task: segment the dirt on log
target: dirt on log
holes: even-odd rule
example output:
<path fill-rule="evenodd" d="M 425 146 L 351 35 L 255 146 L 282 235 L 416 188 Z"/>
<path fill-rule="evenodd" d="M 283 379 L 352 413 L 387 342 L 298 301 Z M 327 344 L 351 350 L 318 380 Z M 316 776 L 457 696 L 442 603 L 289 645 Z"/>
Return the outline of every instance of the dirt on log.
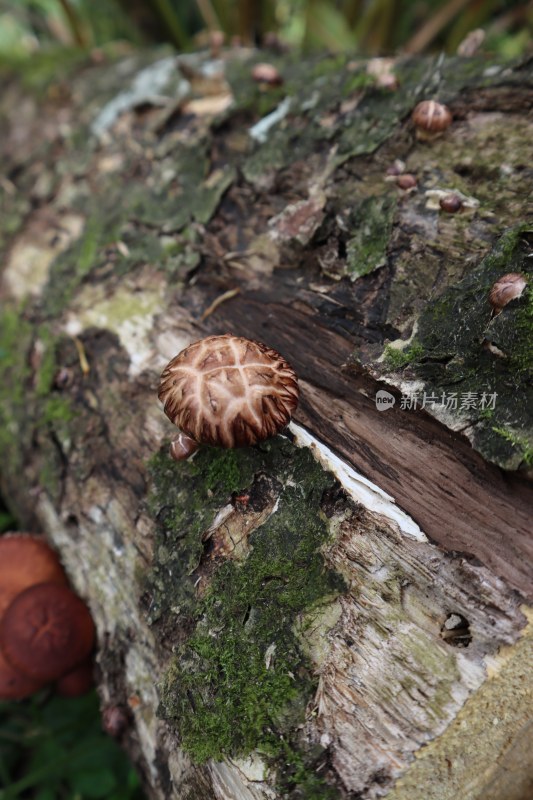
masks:
<path fill-rule="evenodd" d="M 47 72 L 36 60 L 21 73 L 4 72 L 0 104 L 1 202 L 0 438 L 2 491 L 26 529 L 44 531 L 57 548 L 75 587 L 91 607 L 98 631 L 97 674 L 102 705 L 123 708 L 130 722 L 122 737 L 152 798 L 252 800 L 267 798 L 524 800 L 533 793 L 531 663 L 532 652 L 533 368 L 533 259 L 533 62 L 505 64 L 477 58 L 361 62 L 343 56 L 301 60 L 269 53 L 284 82 L 274 86 L 252 80 L 252 66 L 266 55 L 243 49 L 221 55 L 148 53 L 77 59 Z M 156 399 L 159 376 L 166 363 L 191 341 L 226 331 L 264 342 L 284 355 L 299 374 L 302 401 L 286 434 L 256 447 L 227 451 L 203 447 L 189 462 L 171 462 L 167 445 L 175 433 Z M 410 112 L 425 98 L 447 103 L 454 121 L 439 137 L 422 141 L 415 133 Z M 509 271 L 526 276 L 526 290 L 496 315 L 487 298 L 494 282 Z M 397 80 L 379 81 L 392 70 Z"/>

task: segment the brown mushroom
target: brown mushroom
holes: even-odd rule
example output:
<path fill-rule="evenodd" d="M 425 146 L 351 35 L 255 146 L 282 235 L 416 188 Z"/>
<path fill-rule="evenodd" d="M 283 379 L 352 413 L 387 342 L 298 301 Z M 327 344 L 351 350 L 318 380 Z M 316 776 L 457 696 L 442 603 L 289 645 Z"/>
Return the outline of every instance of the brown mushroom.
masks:
<path fill-rule="evenodd" d="M 256 63 L 252 69 L 252 76 L 253 80 L 261 84 L 264 84 L 268 86 L 279 86 L 283 83 L 283 79 L 277 68 L 268 63 Z"/>
<path fill-rule="evenodd" d="M 449 193 L 442 197 L 439 201 L 439 205 L 442 210 L 446 212 L 451 214 L 456 213 L 462 210 L 463 206 L 463 202 L 457 194 L 453 193 Z"/>
<path fill-rule="evenodd" d="M 186 458 L 197 445 L 204 444 L 229 448 L 253 445 L 276 434 L 287 425 L 298 402 L 298 383 L 294 371 L 280 354 L 264 344 L 233 335 L 209 336 L 189 346 L 175 357 L 163 371 L 158 395 L 170 420 L 181 430 L 182 436 L 171 452 L 174 458 Z"/>
<path fill-rule="evenodd" d="M 493 309 L 493 316 L 497 316 L 509 302 L 520 297 L 527 285 L 527 279 L 522 273 L 507 273 L 497 280 L 492 287 L 489 294 L 489 301 Z"/>
<path fill-rule="evenodd" d="M 443 133 L 450 125 L 452 121 L 452 115 L 448 107 L 440 103 L 433 100 L 427 100 L 419 103 L 412 112 L 412 120 L 416 128 L 417 136 L 419 139 L 428 140 L 435 138 Z"/>
<path fill-rule="evenodd" d="M 51 548 L 44 539 L 31 535 L 22 533 L 4 534 L 0 539 L 0 618 L 13 599 L 21 592 L 30 586 L 38 583 L 47 582 L 66 584 L 67 579 L 57 555 Z"/>
<path fill-rule="evenodd" d="M 43 681 L 34 680 L 24 675 L 18 670 L 13 667 L 4 657 L 0 650 L 0 700 L 6 701 L 11 700 L 20 700 L 25 698 L 36 692 L 44 685 Z"/>
<path fill-rule="evenodd" d="M 95 635 L 94 624 L 86 605 L 66 586 L 54 583 L 42 583 L 31 587 L 16 596 L 5 612 L 0 622 L 0 648 L 6 660 L 24 675 L 35 681 L 43 683 L 56 680 L 87 658 L 93 647 Z"/>
<path fill-rule="evenodd" d="M 405 191 L 417 188 L 417 181 L 414 175 L 408 173 L 399 175 L 396 179 L 396 183 L 399 188 Z"/>
<path fill-rule="evenodd" d="M 88 659 L 75 667 L 70 671 L 63 675 L 56 683 L 56 690 L 59 695 L 65 697 L 76 697 L 87 693 L 92 688 L 94 684 L 92 659 Z"/>

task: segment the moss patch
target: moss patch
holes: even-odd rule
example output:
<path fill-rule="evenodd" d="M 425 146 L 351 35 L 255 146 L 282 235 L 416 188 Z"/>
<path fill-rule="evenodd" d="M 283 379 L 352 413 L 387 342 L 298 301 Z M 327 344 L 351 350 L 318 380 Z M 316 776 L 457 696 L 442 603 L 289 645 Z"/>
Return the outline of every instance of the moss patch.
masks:
<path fill-rule="evenodd" d="M 350 228 L 351 237 L 347 243 L 347 272 L 353 280 L 361 276 L 368 274 L 386 263 L 386 254 L 396 201 L 394 197 L 385 195 L 380 197 L 370 197 L 365 199 L 352 213 Z"/>
<path fill-rule="evenodd" d="M 419 320 L 416 343 L 404 351 L 386 350 L 385 364 L 396 371 L 408 365 L 409 376 L 422 381 L 427 394 L 455 396 L 457 403 L 448 405 L 447 412 L 463 420 L 468 419 L 474 427 L 474 444 L 484 457 L 507 469 L 515 469 L 530 464 L 533 445 L 533 350 L 531 346 L 533 327 L 533 291 L 528 226 L 521 225 L 506 232 L 486 258 L 461 281 L 447 289 L 437 300 L 430 302 Z M 529 285 L 520 299 L 512 302 L 498 315 L 492 318 L 488 295 L 493 283 L 507 272 L 521 272 L 529 277 Z"/>
<path fill-rule="evenodd" d="M 29 441 L 30 432 L 25 424 L 27 399 L 25 388 L 31 373 L 28 358 L 32 335 L 32 327 L 15 310 L 5 308 L 0 316 L 0 448 L 4 465 L 8 465 L 9 471 L 16 473 L 22 462 L 22 451 Z"/>
<path fill-rule="evenodd" d="M 191 462 L 173 464 L 165 453 L 152 459 L 153 492 L 150 505 L 159 522 L 154 571 L 150 584 L 151 617 L 163 629 L 175 624 L 176 613 L 189 618 L 190 638 L 177 644 L 177 654 L 161 688 L 161 714 L 176 724 L 183 745 L 196 761 L 260 751 L 277 765 L 286 789 L 319 782 L 326 793 L 322 781 L 311 774 L 304 779 L 302 770 L 312 757 L 299 748 L 296 728 L 316 685 L 293 629 L 296 621 L 303 613 L 343 591 L 343 579 L 325 567 L 320 551 L 330 534 L 320 507 L 324 491 L 332 486 L 333 478 L 319 467 L 307 449 L 297 449 L 280 437 L 257 448 L 223 451 L 203 448 Z M 278 492 L 276 511 L 249 536 L 250 552 L 244 563 L 221 561 L 204 598 L 196 599 L 193 572 L 203 552 L 201 537 L 219 509 L 231 499 L 232 493 L 245 491 L 258 473 L 269 475 Z M 300 797 L 329 796 L 308 794 Z"/>
<path fill-rule="evenodd" d="M 116 240 L 119 222 L 119 212 L 115 206 L 115 210 L 108 208 L 98 210 L 94 208 L 90 214 L 82 235 L 73 246 L 59 256 L 52 265 L 49 280 L 43 295 L 43 307 L 46 314 L 51 317 L 55 317 L 61 314 L 67 306 L 73 294 L 83 280 L 96 268 L 102 265 L 99 256 L 100 250 L 105 246 Z"/>
<path fill-rule="evenodd" d="M 64 443 L 70 441 L 72 422 L 76 416 L 71 400 L 53 388 L 54 377 L 58 369 L 57 352 L 61 339 L 52 336 L 44 326 L 35 328 L 26 321 L 22 310 L 8 308 L 3 311 L 0 320 L 0 448 L 3 464 L 8 475 L 15 475 L 22 469 L 25 462 L 25 453 L 36 446 L 40 450 L 39 471 L 39 484 L 55 498 L 60 488 L 60 481 L 64 466 L 60 449 Z M 40 356 L 36 358 L 35 341 L 40 343 Z"/>
<path fill-rule="evenodd" d="M 403 349 L 391 346 L 390 344 L 385 346 L 383 358 L 386 368 L 393 370 L 398 370 L 419 359 L 423 356 L 424 352 L 423 346 L 416 342 Z"/>

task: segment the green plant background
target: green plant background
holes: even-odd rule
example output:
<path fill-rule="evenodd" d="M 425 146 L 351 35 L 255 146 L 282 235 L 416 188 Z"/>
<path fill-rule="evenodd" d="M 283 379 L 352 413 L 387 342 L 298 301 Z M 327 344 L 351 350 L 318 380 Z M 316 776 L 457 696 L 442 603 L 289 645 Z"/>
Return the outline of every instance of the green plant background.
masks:
<path fill-rule="evenodd" d="M 64 698 L 53 695 L 48 689 L 20 703 L 0 703 L 0 800 L 32 797 L 36 800 L 81 800 L 85 798 L 105 798 L 109 800 L 142 800 L 143 795 L 138 778 L 117 743 L 103 732 L 101 726 L 98 700 L 95 690 L 79 698 Z"/>
<path fill-rule="evenodd" d="M 272 33 L 278 34 L 284 44 L 306 50 L 352 51 L 365 55 L 385 55 L 402 51 L 414 53 L 438 49 L 453 52 L 469 32 L 480 27 L 486 31 L 488 50 L 504 57 L 515 57 L 530 48 L 533 25 L 533 4 L 524 0 L 466 0 L 461 5 L 454 0 L 0 0 L 0 54 L 27 57 L 39 49 L 52 47 L 95 48 L 113 41 L 135 45 L 166 41 L 181 49 L 192 49 L 207 44 L 209 31 L 222 30 L 228 42 L 235 36 L 243 44 L 272 43 Z"/>

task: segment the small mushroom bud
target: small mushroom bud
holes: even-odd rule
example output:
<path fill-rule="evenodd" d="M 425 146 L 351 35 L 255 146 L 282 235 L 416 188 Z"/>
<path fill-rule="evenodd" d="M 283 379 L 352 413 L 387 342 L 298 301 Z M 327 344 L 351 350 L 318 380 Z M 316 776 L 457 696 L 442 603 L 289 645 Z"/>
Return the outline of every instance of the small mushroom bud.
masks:
<path fill-rule="evenodd" d="M 493 309 L 492 316 L 497 316 L 508 303 L 515 299 L 520 298 L 527 285 L 527 279 L 522 273 L 507 273 L 496 281 L 492 287 L 489 294 L 489 301 Z"/>
<path fill-rule="evenodd" d="M 257 63 L 252 69 L 252 77 L 254 81 L 271 86 L 280 86 L 283 82 L 283 78 L 277 69 L 273 65 L 266 63 Z"/>
<path fill-rule="evenodd" d="M 298 383 L 294 371 L 279 353 L 263 344 L 240 337 L 227 334 L 219 336 L 211 336 L 192 344 L 176 356 L 163 371 L 158 396 L 163 403 L 165 414 L 182 432 L 172 449 L 173 457 L 184 458 L 188 448 L 193 448 L 188 439 L 195 445 L 204 444 L 229 448 L 253 445 L 278 433 L 287 425 L 298 402 Z"/>
<path fill-rule="evenodd" d="M 178 436 L 170 445 L 169 452 L 172 459 L 178 461 L 185 460 L 191 456 L 198 449 L 198 445 L 196 441 L 182 432 Z"/>
<path fill-rule="evenodd" d="M 447 106 L 432 100 L 419 102 L 412 113 L 412 120 L 416 128 L 417 137 L 422 140 L 430 140 L 442 134 L 450 125 L 452 121 L 452 115 Z"/>
<path fill-rule="evenodd" d="M 407 190 L 414 189 L 417 185 L 417 179 L 411 174 L 408 173 L 397 176 L 396 183 L 399 188 L 405 191 Z"/>
<path fill-rule="evenodd" d="M 51 583 L 42 583 L 31 587 L 18 594 L 6 610 L 0 624 L 0 647 L 6 660 L 24 675 L 37 682 L 47 682 L 56 680 L 87 658 L 93 647 L 95 635 L 94 624 L 86 605 L 67 586 Z"/>
<path fill-rule="evenodd" d="M 456 194 L 450 193 L 441 198 L 439 202 L 440 208 L 444 211 L 448 213 L 456 213 L 460 211 L 463 207 L 463 203 L 460 197 Z"/>

